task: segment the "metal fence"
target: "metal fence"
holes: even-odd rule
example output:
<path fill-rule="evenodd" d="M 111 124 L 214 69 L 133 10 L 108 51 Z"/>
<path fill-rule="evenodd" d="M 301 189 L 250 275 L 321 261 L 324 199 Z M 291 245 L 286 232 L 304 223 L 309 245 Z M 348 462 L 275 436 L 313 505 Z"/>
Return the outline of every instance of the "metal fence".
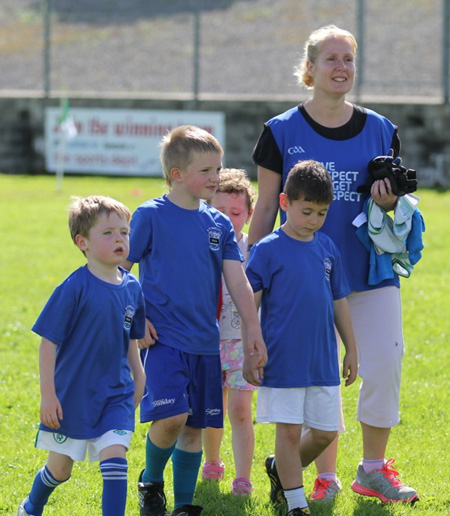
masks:
<path fill-rule="evenodd" d="M 177 95 L 195 99 L 203 96 L 224 95 L 248 98 L 277 97 L 298 97 L 305 94 L 296 83 L 292 69 L 301 56 L 304 42 L 311 31 L 325 24 L 333 23 L 354 33 L 359 43 L 358 75 L 354 93 L 356 97 L 388 98 L 411 97 L 449 103 L 449 68 L 450 0 L 376 0 L 189 0 L 35 0 L 3 0 L 0 12 L 0 91 L 18 90 L 39 92 L 49 96 L 64 93 L 70 95 Z"/>

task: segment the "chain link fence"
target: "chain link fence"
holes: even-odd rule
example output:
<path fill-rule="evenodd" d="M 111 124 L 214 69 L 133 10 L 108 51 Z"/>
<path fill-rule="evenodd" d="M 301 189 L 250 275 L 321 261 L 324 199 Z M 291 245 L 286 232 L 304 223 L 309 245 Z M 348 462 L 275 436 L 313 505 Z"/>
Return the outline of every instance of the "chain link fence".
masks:
<path fill-rule="evenodd" d="M 448 102 L 449 66 L 449 0 L 406 0 L 395 2 L 387 0 L 184 0 L 14 0 L 2 0 L 0 7 L 0 93 L 16 90 L 51 95 L 72 95 L 183 96 L 189 98 L 213 96 L 235 96 L 241 98 L 300 98 L 307 93 L 297 85 L 292 71 L 302 54 L 304 42 L 311 31 L 325 24 L 333 23 L 354 33 L 359 43 L 358 75 L 354 95 L 363 98 L 419 98 L 426 101 Z"/>

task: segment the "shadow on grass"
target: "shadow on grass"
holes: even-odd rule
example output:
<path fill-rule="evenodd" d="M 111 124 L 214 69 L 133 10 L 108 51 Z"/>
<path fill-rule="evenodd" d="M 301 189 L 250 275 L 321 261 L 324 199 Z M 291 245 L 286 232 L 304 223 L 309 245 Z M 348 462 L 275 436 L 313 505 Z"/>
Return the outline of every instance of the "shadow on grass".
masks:
<path fill-rule="evenodd" d="M 334 509 L 337 501 L 333 500 L 331 501 L 308 501 L 309 505 L 312 516 L 331 516 L 335 514 Z"/>
<path fill-rule="evenodd" d="M 286 506 L 274 506 L 269 502 L 261 504 L 261 501 L 251 497 L 239 497 L 234 495 L 230 492 L 223 493 L 220 488 L 222 484 L 216 482 L 206 481 L 201 481 L 197 484 L 194 503 L 201 505 L 204 509 L 202 515 L 209 516 L 253 516 L 260 514 L 278 516 L 284 516 L 287 511 Z"/>
<path fill-rule="evenodd" d="M 273 505 L 269 502 L 261 504 L 261 501 L 251 497 L 236 497 L 230 492 L 223 493 L 220 488 L 222 484 L 215 482 L 202 481 L 197 484 L 195 499 L 194 503 L 203 506 L 205 516 L 254 516 L 260 514 L 278 516 L 284 516 L 288 513 L 286 505 Z M 309 502 L 310 508 L 311 516 L 333 516 L 337 515 L 354 516 L 384 516 L 396 514 L 394 507 L 396 505 L 384 504 L 376 499 L 370 499 L 358 496 L 354 499 L 355 503 L 348 512 L 333 501 L 327 502 Z"/>
<path fill-rule="evenodd" d="M 384 504 L 377 500 L 371 500 L 366 498 L 358 499 L 356 505 L 353 512 L 353 516 L 380 516 L 390 514 L 392 514 L 393 505 L 389 504 Z"/>

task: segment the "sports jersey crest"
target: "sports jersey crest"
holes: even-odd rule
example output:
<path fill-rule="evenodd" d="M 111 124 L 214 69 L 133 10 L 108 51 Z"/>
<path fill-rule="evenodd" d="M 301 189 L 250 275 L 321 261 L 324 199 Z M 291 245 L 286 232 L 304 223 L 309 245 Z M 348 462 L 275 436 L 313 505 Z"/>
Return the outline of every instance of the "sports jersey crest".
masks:
<path fill-rule="evenodd" d="M 325 277 L 327 281 L 330 281 L 330 279 L 332 268 L 332 263 L 330 259 L 328 257 L 323 260 L 325 272 Z"/>
<path fill-rule="evenodd" d="M 220 228 L 216 227 L 211 227 L 207 229 L 207 230 L 209 238 L 209 245 L 210 249 L 214 251 L 218 251 L 220 248 L 220 244 L 222 232 Z"/>
<path fill-rule="evenodd" d="M 133 306 L 129 305 L 128 305 L 125 310 L 124 325 L 125 330 L 130 330 L 134 314 L 135 314 L 135 310 Z"/>

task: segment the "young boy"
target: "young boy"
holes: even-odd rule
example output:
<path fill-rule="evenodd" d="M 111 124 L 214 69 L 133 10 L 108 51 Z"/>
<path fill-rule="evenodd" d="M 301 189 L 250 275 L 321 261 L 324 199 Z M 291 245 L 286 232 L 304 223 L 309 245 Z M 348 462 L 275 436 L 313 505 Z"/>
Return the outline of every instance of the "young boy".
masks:
<path fill-rule="evenodd" d="M 219 428 L 223 426 L 221 371 L 219 351 L 219 330 L 216 318 L 222 271 L 228 288 L 242 319 L 244 347 L 257 358 L 256 365 L 265 364 L 266 354 L 252 292 L 241 263 L 242 259 L 230 220 L 205 202 L 213 197 L 219 183 L 223 151 L 217 139 L 207 132 L 195 126 L 180 126 L 162 139 L 161 162 L 170 193 L 146 202 L 137 209 L 132 219 L 131 248 L 126 267 L 138 262 L 148 318 L 146 336 L 139 345 L 146 350 L 141 355 L 147 375 L 146 390 L 141 407 L 141 422 L 152 421 L 146 443 L 146 462 L 138 483 L 141 516 L 167 516 L 164 490 L 164 469 L 171 456 L 173 467 L 175 509 L 171 515 L 198 515 L 203 508 L 192 504 L 201 458 L 201 429 L 207 427 Z"/>
<path fill-rule="evenodd" d="M 286 214 L 286 222 L 278 229 L 255 244 L 251 250 L 247 270 L 247 274 L 254 291 L 257 305 L 261 302 L 261 324 L 269 358 L 264 371 L 264 378 L 258 394 L 257 422 L 276 423 L 275 466 L 271 470 L 272 489 L 283 488 L 288 505 L 288 516 L 310 515 L 303 488 L 302 470 L 318 456 L 336 436 L 339 426 L 338 391 L 340 381 L 334 323 L 347 350 L 342 367 L 346 385 L 353 384 L 357 373 L 357 355 L 347 300 L 349 289 L 345 280 L 338 250 L 330 239 L 318 231 L 324 223 L 334 193 L 329 174 L 320 163 L 311 160 L 297 163 L 288 175 L 284 190 L 280 195 L 280 207 Z M 253 358 L 245 356 L 244 375 L 250 381 L 254 380 L 259 366 L 252 367 Z M 302 434 L 303 424 L 308 430 Z"/>
<path fill-rule="evenodd" d="M 252 413 L 252 395 L 256 387 L 246 382 L 242 374 L 243 357 L 240 316 L 224 283 L 218 316 L 220 332 L 220 348 L 224 405 L 224 413 L 227 408 L 232 430 L 233 453 L 235 465 L 235 478 L 232 483 L 232 493 L 237 496 L 243 496 L 251 494 L 253 487 L 250 477 L 254 448 L 254 433 Z M 245 224 L 249 222 L 253 211 L 255 191 L 244 169 L 222 169 L 220 176 L 220 184 L 209 204 L 229 217 L 232 223 L 241 253 L 247 256 L 248 235 L 242 231 Z M 224 475 L 224 465 L 219 454 L 224 429 L 208 428 L 203 431 L 203 446 L 205 453 L 205 460 L 202 470 L 202 478 L 206 480 L 220 480 Z"/>
<path fill-rule="evenodd" d="M 110 198 L 95 196 L 75 200 L 69 211 L 69 226 L 72 239 L 86 257 L 88 263 L 74 272 L 55 290 L 33 327 L 33 331 L 42 336 L 39 355 L 41 394 L 40 425 L 35 447 L 49 451 L 47 463 L 36 475 L 31 491 L 19 506 L 18 515 L 40 516 L 49 497 L 56 487 L 70 478 L 74 460 L 84 460 L 87 450 L 91 461 L 99 460 L 103 483 L 102 511 L 105 516 L 123 516 L 125 512 L 127 488 L 127 465 L 126 454 L 134 428 L 135 408 L 139 403 L 145 387 L 145 374 L 141 363 L 136 339 L 142 338 L 145 333 L 145 309 L 142 291 L 137 278 L 119 266 L 129 252 L 129 225 L 131 214 L 126 206 Z"/>

